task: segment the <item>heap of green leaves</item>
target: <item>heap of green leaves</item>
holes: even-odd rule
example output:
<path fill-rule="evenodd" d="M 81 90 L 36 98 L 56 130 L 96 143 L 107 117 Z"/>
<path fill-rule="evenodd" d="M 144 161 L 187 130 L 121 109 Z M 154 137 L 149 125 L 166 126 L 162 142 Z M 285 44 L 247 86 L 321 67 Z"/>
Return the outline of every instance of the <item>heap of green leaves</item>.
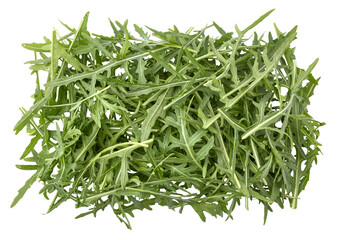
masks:
<path fill-rule="evenodd" d="M 185 205 L 191 206 L 205 222 L 204 211 L 214 216 L 226 214 L 227 218 L 232 218 L 232 212 L 243 197 L 248 210 L 248 200 L 256 199 L 264 205 L 264 219 L 274 202 L 283 209 L 285 199 L 296 209 L 298 196 L 308 183 L 311 167 L 320 151 L 317 140 L 319 133 L 318 128 L 324 124 L 314 120 L 307 112 L 307 106 L 319 79 L 315 79 L 311 73 L 318 60 L 314 61 L 306 71 L 296 66 L 294 49 L 289 46 L 296 37 L 296 27 L 284 34 L 274 25 L 277 37 L 269 33 L 267 39 L 254 33 L 251 39 L 244 38 L 245 34 L 269 15 L 269 11 L 242 31 L 235 26 L 236 34 L 227 32 L 215 23 L 196 32 L 191 28 L 181 33 L 176 26 L 166 32 L 159 31 L 149 28 L 151 35 L 135 24 L 133 37 L 127 28 L 128 21 L 122 23 L 110 21 L 114 36 L 91 35 L 87 30 L 88 13 L 77 30 L 62 23 L 70 33 L 62 37 L 54 30 L 51 39 L 45 37 L 45 43 L 22 44 L 25 48 L 34 51 L 35 59 L 29 62 L 30 68 L 36 76 L 36 89 L 34 95 L 34 105 L 28 110 L 21 108 L 23 116 L 14 129 L 17 134 L 25 127 L 32 138 L 21 157 L 29 165 L 16 165 L 20 169 L 36 171 L 20 190 L 12 205 L 16 205 L 31 185 L 38 180 L 44 184 L 41 192 L 47 199 L 53 195 L 48 213 L 70 198 L 78 207 L 85 207 L 89 209 L 78 218 L 110 207 L 116 216 L 130 228 L 128 215 L 133 216 L 134 210 L 151 209 L 152 205 L 157 204 L 182 211 Z M 215 28 L 220 35 L 214 38 L 204 33 L 208 28 Z M 39 78 L 41 71 L 48 71 L 48 77 L 43 87 Z"/>

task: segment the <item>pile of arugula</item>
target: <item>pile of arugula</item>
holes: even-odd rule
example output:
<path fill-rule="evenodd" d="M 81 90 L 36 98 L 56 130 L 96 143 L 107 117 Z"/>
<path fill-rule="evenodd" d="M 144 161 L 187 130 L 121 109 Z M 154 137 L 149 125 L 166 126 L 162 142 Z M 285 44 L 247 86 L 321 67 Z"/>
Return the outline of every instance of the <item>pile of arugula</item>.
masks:
<path fill-rule="evenodd" d="M 17 165 L 19 169 L 36 171 L 20 190 L 12 205 L 16 205 L 31 185 L 38 180 L 44 184 L 41 193 L 47 198 L 54 193 L 48 213 L 70 198 L 75 202 L 77 207 L 87 207 L 88 211 L 77 217 L 97 212 L 109 206 L 117 217 L 130 228 L 128 217 L 137 209 L 149 209 L 156 204 L 174 209 L 190 205 L 205 222 L 204 211 L 214 216 L 226 214 L 230 218 L 235 207 L 243 197 L 248 210 L 248 200 L 256 199 L 264 205 L 264 220 L 274 201 L 283 209 L 285 199 L 289 201 L 292 208 L 296 208 L 298 196 L 308 183 L 311 167 L 320 151 L 317 140 L 319 133 L 318 128 L 324 124 L 314 120 L 307 112 L 307 106 L 319 79 L 315 79 L 311 73 L 318 60 L 314 61 L 306 71 L 297 67 L 291 42 L 296 38 L 296 27 L 286 34 L 280 32 L 275 25 L 276 39 L 269 32 L 267 41 L 255 33 L 251 39 L 244 38 L 245 34 L 270 14 L 272 9 L 242 31 L 235 25 L 236 35 L 223 29 L 215 23 L 196 32 L 191 28 L 181 33 L 176 26 L 166 32 L 159 31 L 149 28 L 151 36 L 138 26 L 133 25 L 138 37 L 133 37 L 127 28 L 127 23 L 111 22 L 113 36 L 90 34 L 87 30 L 88 12 L 77 30 L 63 23 L 70 33 L 61 37 L 55 29 L 51 39 L 46 38 L 44 43 L 22 44 L 25 48 L 34 52 L 36 58 L 29 62 L 30 68 L 36 76 L 36 89 L 34 95 L 34 105 L 28 110 L 21 108 L 23 116 L 14 129 L 17 134 L 25 127 L 32 138 L 21 157 L 29 165 Z M 48 71 L 48 77 L 43 88 L 39 77 L 40 71 Z M 215 28 L 221 36 L 214 37 L 204 34 L 208 28 Z"/>

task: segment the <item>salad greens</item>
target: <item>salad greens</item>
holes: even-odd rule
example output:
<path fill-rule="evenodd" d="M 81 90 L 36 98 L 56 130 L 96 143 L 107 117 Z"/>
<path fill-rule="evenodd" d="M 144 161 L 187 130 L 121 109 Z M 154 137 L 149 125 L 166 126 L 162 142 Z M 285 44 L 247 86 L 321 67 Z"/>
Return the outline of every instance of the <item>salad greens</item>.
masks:
<path fill-rule="evenodd" d="M 318 128 L 324 124 L 315 120 L 308 114 L 307 107 L 318 81 L 311 73 L 317 63 L 318 58 L 305 70 L 297 67 L 292 42 L 296 39 L 297 27 L 284 34 L 275 25 L 276 37 L 270 32 L 267 37 L 254 33 L 249 39 L 244 36 L 270 14 L 272 9 L 243 30 L 235 25 L 235 33 L 227 32 L 214 22 L 198 31 L 190 28 L 182 33 L 176 26 L 164 32 L 147 27 L 151 34 L 135 24 L 133 34 L 128 29 L 128 20 L 123 23 L 110 21 L 112 32 L 109 36 L 89 33 L 87 29 L 88 12 L 77 29 L 62 23 L 69 33 L 62 37 L 55 29 L 51 38 L 44 37 L 44 43 L 23 44 L 23 47 L 34 52 L 34 60 L 27 62 L 36 78 L 36 89 L 33 95 L 34 103 L 28 110 L 21 108 L 23 116 L 13 129 L 17 133 L 25 128 L 32 139 L 20 158 L 27 163 L 16 167 L 35 172 L 20 190 L 11 207 L 15 206 L 35 180 L 44 184 L 40 192 L 48 199 L 52 196 L 48 213 L 69 199 L 73 200 L 78 208 L 82 207 L 88 210 L 77 217 L 96 213 L 108 207 L 130 229 L 128 215 L 133 216 L 135 210 L 149 209 L 156 204 L 181 211 L 186 206 L 191 206 L 204 222 L 206 212 L 214 216 L 226 216 L 233 219 L 232 212 L 243 198 L 248 210 L 250 200 L 257 199 L 264 207 L 264 221 L 274 202 L 282 208 L 287 200 L 292 208 L 297 208 L 298 197 L 308 182 L 311 168 L 319 153 Z M 205 33 L 213 27 L 220 34 L 216 37 Z M 47 81 L 42 81 L 41 73 L 48 71 Z"/>

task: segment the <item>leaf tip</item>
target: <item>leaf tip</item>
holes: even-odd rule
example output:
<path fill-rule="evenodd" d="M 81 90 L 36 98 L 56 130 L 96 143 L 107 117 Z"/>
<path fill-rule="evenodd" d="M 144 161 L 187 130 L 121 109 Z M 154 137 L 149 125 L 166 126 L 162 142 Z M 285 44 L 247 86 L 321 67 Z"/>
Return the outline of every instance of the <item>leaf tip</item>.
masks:
<path fill-rule="evenodd" d="M 10 208 L 13 208 L 16 204 L 15 200 L 14 199 L 10 206 Z"/>

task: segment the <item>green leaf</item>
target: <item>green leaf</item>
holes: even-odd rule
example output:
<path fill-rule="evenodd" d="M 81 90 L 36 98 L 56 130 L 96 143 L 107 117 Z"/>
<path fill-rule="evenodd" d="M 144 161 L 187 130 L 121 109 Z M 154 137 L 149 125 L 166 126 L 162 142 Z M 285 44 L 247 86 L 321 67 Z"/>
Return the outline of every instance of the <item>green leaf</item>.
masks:
<path fill-rule="evenodd" d="M 37 52 L 50 52 L 51 50 L 51 43 L 40 43 L 42 44 L 37 43 L 33 43 L 27 44 L 29 43 L 23 43 L 22 46 L 27 49 L 30 50 Z"/>
<path fill-rule="evenodd" d="M 213 136 L 208 140 L 207 144 L 202 147 L 197 153 L 197 160 L 199 161 L 203 159 L 208 155 L 210 151 L 214 146 L 214 136 Z"/>
<path fill-rule="evenodd" d="M 53 47 L 52 54 L 55 54 L 55 56 L 52 56 L 52 60 L 53 58 L 57 59 L 61 58 L 63 59 L 74 67 L 77 71 L 81 71 L 82 70 L 81 63 L 70 54 L 66 51 L 66 49 L 61 46 L 55 39 L 53 43 Z M 56 61 L 57 63 L 57 60 Z"/>
<path fill-rule="evenodd" d="M 144 70 L 146 69 L 145 66 L 146 63 L 145 62 L 142 57 L 138 59 L 138 64 L 136 72 L 138 73 L 138 84 L 143 84 L 147 83 L 147 79 L 146 81 Z"/>
<path fill-rule="evenodd" d="M 203 203 L 193 203 L 195 204 L 191 204 L 192 208 L 194 209 L 204 223 L 206 220 L 206 216 L 205 218 L 204 212 L 206 212 L 215 217 L 217 217 L 217 215 L 222 216 L 222 210 L 221 206 L 217 204 Z"/>
<path fill-rule="evenodd" d="M 274 123 L 279 119 L 281 118 L 285 111 L 286 112 L 292 105 L 294 97 L 294 96 L 293 94 L 288 104 L 278 112 L 273 112 L 270 114 L 265 116 L 261 122 L 254 125 L 248 130 L 243 134 L 242 139 L 245 139 L 253 134 L 258 131 Z"/>
<path fill-rule="evenodd" d="M 203 128 L 206 129 L 216 121 L 220 116 L 220 114 L 219 113 L 211 118 L 207 118 L 201 109 L 200 107 L 198 110 L 198 115 L 202 121 L 203 123 Z"/>
<path fill-rule="evenodd" d="M 120 186 L 124 189 L 126 186 L 128 182 L 128 160 L 127 153 L 123 153 L 121 159 L 121 166 L 116 179 L 116 183 L 122 185 Z"/>
<path fill-rule="evenodd" d="M 41 107 L 45 105 L 48 100 L 49 99 L 52 92 L 51 90 L 47 90 L 44 97 L 34 104 L 22 117 L 16 124 L 13 130 L 14 130 L 17 135 L 26 125 L 33 117 L 33 116 L 37 111 L 41 109 Z"/>
<path fill-rule="evenodd" d="M 141 131 L 141 141 L 144 141 L 149 138 L 149 136 L 151 132 L 151 130 L 159 116 L 160 116 L 166 111 L 163 109 L 166 103 L 166 96 L 169 95 L 170 95 L 171 91 L 167 90 L 160 95 L 160 96 L 154 105 L 147 110 L 147 115 L 142 124 Z"/>
<path fill-rule="evenodd" d="M 50 65 L 38 64 L 36 64 L 31 66 L 28 68 L 34 71 L 44 70 L 48 70 L 50 67 Z"/>
<path fill-rule="evenodd" d="M 23 187 L 19 189 L 18 194 L 14 199 L 11 205 L 11 208 L 15 206 L 20 200 L 31 186 L 38 178 L 40 174 L 40 171 L 37 171 L 27 180 Z"/>
<path fill-rule="evenodd" d="M 23 170 L 37 170 L 38 169 L 38 165 L 16 165 L 17 168 Z"/>
<path fill-rule="evenodd" d="M 273 9 L 269 11 L 264 14 L 255 21 L 252 24 L 242 31 L 242 34 L 244 34 L 248 31 L 255 27 L 256 26 L 262 21 L 270 15 L 275 9 Z"/>
<path fill-rule="evenodd" d="M 98 125 L 94 125 L 92 128 L 91 133 L 89 136 L 82 136 L 82 143 L 81 148 L 77 149 L 73 154 L 74 161 L 75 163 L 82 160 L 85 156 L 86 153 L 91 147 L 95 142 L 95 140 L 99 131 L 99 129 Z"/>
<path fill-rule="evenodd" d="M 150 40 L 148 34 L 147 36 L 147 32 L 146 34 L 143 29 L 138 26 L 139 25 L 134 24 L 134 28 L 137 33 L 145 40 L 148 41 Z"/>
<path fill-rule="evenodd" d="M 22 155 L 21 155 L 20 159 L 24 159 L 31 151 L 32 153 L 32 151 L 38 142 L 40 138 L 38 135 L 33 138 L 31 140 L 29 144 L 26 148 Z"/>
<path fill-rule="evenodd" d="M 98 39 L 94 39 L 89 36 L 89 35 L 84 32 L 81 35 L 92 45 L 99 50 L 107 57 L 108 57 L 108 58 L 113 60 L 114 59 L 112 54 L 100 43 Z"/>
<path fill-rule="evenodd" d="M 150 53 L 143 53 L 135 55 L 134 55 L 118 61 L 106 64 L 105 66 L 101 66 L 97 68 L 93 71 L 84 72 L 76 74 L 70 77 L 63 77 L 51 82 L 46 83 L 45 87 L 53 87 L 67 85 L 76 81 L 91 77 L 92 75 L 107 71 L 115 66 L 117 66 L 127 61 L 137 59 L 140 57 L 146 56 Z M 153 51 L 154 52 L 162 50 L 168 47 L 164 47 Z"/>

